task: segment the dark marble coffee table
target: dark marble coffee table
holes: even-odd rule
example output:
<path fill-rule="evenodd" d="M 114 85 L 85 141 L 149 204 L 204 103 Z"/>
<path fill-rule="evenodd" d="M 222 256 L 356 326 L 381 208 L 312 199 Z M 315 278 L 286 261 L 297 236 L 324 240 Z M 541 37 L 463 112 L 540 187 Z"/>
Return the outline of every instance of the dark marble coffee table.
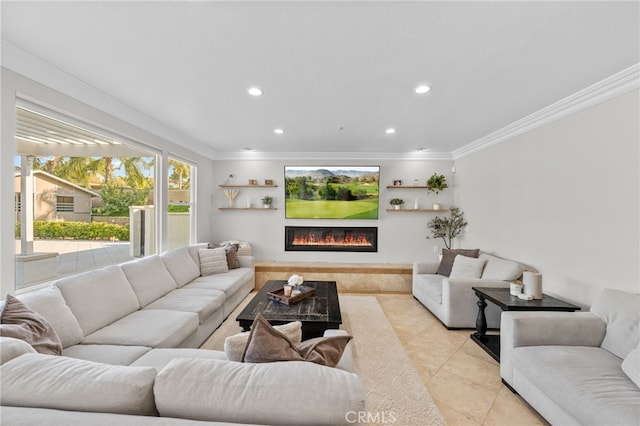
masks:
<path fill-rule="evenodd" d="M 304 286 L 315 288 L 315 294 L 291 305 L 287 305 L 267 298 L 266 293 L 281 288 L 287 283 L 283 280 L 271 280 L 266 282 L 252 300 L 236 318 L 243 330 L 248 331 L 259 313 L 273 325 L 279 325 L 299 320 L 302 324 L 302 339 L 305 340 L 310 338 L 322 336 L 326 329 L 338 329 L 342 323 L 338 294 L 335 281 L 304 281 Z"/>

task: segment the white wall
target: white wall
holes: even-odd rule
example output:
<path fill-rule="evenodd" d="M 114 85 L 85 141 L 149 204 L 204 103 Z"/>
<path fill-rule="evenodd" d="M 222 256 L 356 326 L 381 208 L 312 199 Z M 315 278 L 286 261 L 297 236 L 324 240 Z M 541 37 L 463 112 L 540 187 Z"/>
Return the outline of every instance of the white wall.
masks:
<path fill-rule="evenodd" d="M 418 196 L 421 208 L 428 208 L 433 202 L 433 196 L 427 197 L 425 189 L 385 189 L 395 179 L 402 179 L 405 184 L 413 184 L 413 179 L 419 179 L 419 184 L 424 185 L 428 177 L 435 172 L 444 174 L 451 187 L 440 194 L 439 200 L 445 209 L 453 201 L 454 177 L 451 171 L 452 161 L 409 160 L 405 161 L 302 161 L 249 160 L 245 161 L 214 161 L 213 181 L 209 182 L 214 208 L 212 212 L 212 237 L 215 242 L 231 239 L 245 240 L 250 242 L 257 260 L 338 262 L 345 263 L 357 262 L 370 263 L 411 263 L 416 260 L 438 260 L 433 250 L 434 246 L 442 247 L 442 242 L 429 239 L 426 225 L 432 213 L 400 213 L 388 212 L 390 198 L 404 198 L 406 208 L 413 208 L 414 198 Z M 285 219 L 284 202 L 284 165 L 311 166 L 315 165 L 334 166 L 346 165 L 381 166 L 379 220 L 319 220 Z M 378 226 L 378 253 L 325 252 L 284 252 L 284 229 L 285 225 L 298 226 Z M 260 206 L 259 200 L 265 195 L 272 195 L 276 211 L 220 211 L 217 207 L 227 207 L 227 202 L 222 189 L 217 186 L 223 183 L 229 174 L 233 174 L 237 184 L 247 184 L 250 179 L 257 179 L 261 185 L 265 179 L 273 179 L 278 188 L 240 188 L 235 203 L 235 207 L 245 207 L 247 197 L 251 197 L 254 206 Z"/>
<path fill-rule="evenodd" d="M 465 247 L 474 247 L 532 265 L 542 272 L 544 292 L 590 306 L 603 288 L 613 288 L 633 292 L 640 292 L 639 207 L 640 189 L 639 162 L 640 126 L 639 93 L 635 90 L 623 95 L 457 160 L 456 189 L 455 195 L 469 222 L 468 231 L 458 243 Z"/>

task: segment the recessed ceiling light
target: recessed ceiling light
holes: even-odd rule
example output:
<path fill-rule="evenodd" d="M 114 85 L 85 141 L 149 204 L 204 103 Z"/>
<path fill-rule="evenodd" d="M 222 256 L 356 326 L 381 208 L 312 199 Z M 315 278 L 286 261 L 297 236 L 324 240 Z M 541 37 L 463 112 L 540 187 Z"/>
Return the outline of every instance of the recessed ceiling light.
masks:
<path fill-rule="evenodd" d="M 393 128 L 387 128 L 385 131 L 386 134 L 395 134 L 396 132 L 397 131 Z"/>
<path fill-rule="evenodd" d="M 260 88 L 256 87 L 252 87 L 248 89 L 248 93 L 253 96 L 260 96 L 264 93 L 263 92 Z"/>
<path fill-rule="evenodd" d="M 280 128 L 278 128 L 274 130 L 274 133 L 279 135 L 284 134 L 284 130 Z"/>
<path fill-rule="evenodd" d="M 252 148 L 248 147 L 246 147 L 242 149 L 244 150 L 242 151 L 248 152 L 252 151 Z"/>
<path fill-rule="evenodd" d="M 418 94 L 423 94 L 428 92 L 429 90 L 430 92 L 430 87 L 426 85 L 421 85 L 417 87 L 416 86 L 415 92 Z"/>
<path fill-rule="evenodd" d="M 415 151 L 422 152 L 426 151 L 426 148 L 422 147 L 420 147 L 415 149 L 417 150 Z"/>

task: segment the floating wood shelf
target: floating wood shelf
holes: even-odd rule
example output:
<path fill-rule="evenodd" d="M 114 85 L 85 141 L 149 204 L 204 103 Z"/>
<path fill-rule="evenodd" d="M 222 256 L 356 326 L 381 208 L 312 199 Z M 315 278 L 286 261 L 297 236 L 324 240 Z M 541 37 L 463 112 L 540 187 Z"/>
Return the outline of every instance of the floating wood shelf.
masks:
<path fill-rule="evenodd" d="M 404 185 L 389 185 L 385 187 L 388 189 L 428 189 L 428 187 L 426 186 L 422 186 Z"/>
<path fill-rule="evenodd" d="M 447 212 L 450 210 L 446 209 L 440 209 L 436 210 L 432 209 L 398 209 L 400 210 L 392 209 L 386 209 L 387 212 L 425 212 L 432 213 Z"/>

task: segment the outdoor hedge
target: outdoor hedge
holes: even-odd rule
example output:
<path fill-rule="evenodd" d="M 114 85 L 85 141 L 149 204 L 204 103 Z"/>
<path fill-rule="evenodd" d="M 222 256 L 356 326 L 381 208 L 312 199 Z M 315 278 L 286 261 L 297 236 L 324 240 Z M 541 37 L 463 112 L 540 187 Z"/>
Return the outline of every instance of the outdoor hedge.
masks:
<path fill-rule="evenodd" d="M 90 223 L 86 222 L 57 222 L 35 221 L 33 230 L 34 238 L 41 239 L 64 239 L 87 240 L 110 240 L 115 239 L 121 241 L 129 241 L 129 228 L 124 226 L 108 223 L 94 222 Z M 16 223 L 16 238 L 20 238 L 20 224 Z"/>

